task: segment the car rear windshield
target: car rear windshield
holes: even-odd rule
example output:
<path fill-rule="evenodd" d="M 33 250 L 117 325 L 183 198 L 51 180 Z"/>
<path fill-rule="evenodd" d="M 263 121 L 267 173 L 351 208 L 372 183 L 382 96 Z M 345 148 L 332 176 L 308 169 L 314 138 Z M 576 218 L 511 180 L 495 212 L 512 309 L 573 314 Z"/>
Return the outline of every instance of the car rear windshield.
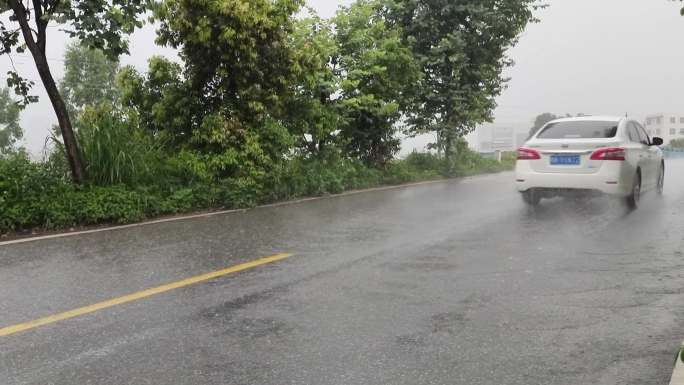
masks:
<path fill-rule="evenodd" d="M 612 138 L 616 136 L 618 126 L 618 122 L 604 121 L 568 121 L 564 122 L 557 122 L 548 124 L 536 137 L 546 139 L 601 138 Z"/>

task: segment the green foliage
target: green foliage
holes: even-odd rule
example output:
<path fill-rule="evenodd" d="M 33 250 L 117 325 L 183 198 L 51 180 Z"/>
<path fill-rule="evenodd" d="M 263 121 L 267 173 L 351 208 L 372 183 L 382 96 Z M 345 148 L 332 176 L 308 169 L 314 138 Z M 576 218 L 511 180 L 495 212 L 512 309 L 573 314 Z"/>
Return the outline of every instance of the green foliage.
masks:
<path fill-rule="evenodd" d="M 3 0 L 0 5 L 0 54 L 23 53 L 27 47 L 32 54 L 44 57 L 46 44 L 53 32 L 46 28 L 51 22 L 67 26 L 63 29 L 70 37 L 75 38 L 85 46 L 98 49 L 112 59 L 129 52 L 126 36 L 142 25 L 139 15 L 145 12 L 147 2 L 140 0 L 90 0 L 86 1 L 74 0 L 69 1 L 49 0 L 34 3 L 34 7 L 28 8 L 19 0 Z M 14 87 L 17 94 L 23 97 L 23 103 L 35 102 L 37 97 L 28 95 L 33 83 L 23 78 L 15 71 L 9 71 L 8 86 Z M 27 41 L 22 40 L 22 31 L 27 32 L 33 30 L 36 36 Z M 35 27 L 28 25 L 33 19 Z"/>
<path fill-rule="evenodd" d="M 456 158 L 455 167 L 450 164 L 446 165 L 444 170 L 444 174 L 449 177 L 468 176 L 483 173 L 499 172 L 505 170 L 513 168 L 515 163 L 514 157 L 510 154 L 506 154 L 503 158 L 501 163 L 494 159 L 485 158 L 478 154 L 468 149 L 467 143 L 464 139 L 460 138 L 456 142 L 456 149 L 457 153 Z"/>
<path fill-rule="evenodd" d="M 84 46 L 99 49 L 112 60 L 129 51 L 125 37 L 143 24 L 137 17 L 145 11 L 149 1 L 141 0 L 47 0 L 28 2 L 17 0 L 2 0 L 0 6 L 0 54 L 22 53 L 28 48 L 49 97 L 58 121 L 64 148 L 63 154 L 67 157 L 74 183 L 80 184 L 85 182 L 85 173 L 78 146 L 69 115 L 67 105 L 61 95 L 54 80 L 46 54 L 48 40 L 56 34 L 67 33 L 70 37 L 78 39 Z M 20 96 L 22 105 L 37 101 L 37 97 L 29 94 L 33 82 L 21 77 L 13 66 L 13 70 L 7 72 L 8 76 L 7 84 Z M 66 27 L 61 29 L 48 29 L 49 23 L 56 23 Z"/>
<path fill-rule="evenodd" d="M 89 181 L 98 185 L 111 185 L 120 184 L 135 185 L 153 182 L 155 178 L 161 177 L 158 165 L 163 160 L 159 140 L 155 141 L 149 133 L 139 129 L 137 117 L 135 113 L 117 110 L 109 105 L 104 104 L 96 107 L 87 106 L 80 115 L 76 125 L 78 129 L 78 135 Z"/>
<path fill-rule="evenodd" d="M 30 90 L 35 84 L 35 82 L 21 77 L 16 71 L 8 71 L 6 82 L 8 88 L 13 89 L 14 93 L 21 98 L 16 104 L 22 109 L 30 104 L 38 101 L 38 96 L 32 95 L 29 94 Z M 2 22 L 0 22 L 0 31 L 2 28 Z M 0 35 L 0 41 L 2 38 Z M 11 51 L 7 51 L 8 54 Z"/>
<path fill-rule="evenodd" d="M 11 11 L 14 15 L 9 21 L 18 22 L 23 18 L 21 12 L 35 12 L 41 19 L 36 21 L 39 36 L 50 21 L 69 26 L 63 30 L 71 37 L 76 38 L 89 47 L 101 49 L 110 57 L 115 58 L 124 53 L 128 53 L 128 45 L 125 36 L 133 32 L 135 28 L 142 26 L 142 20 L 138 19 L 139 15 L 145 12 L 147 2 L 140 0 L 91 0 L 85 1 L 73 0 L 66 2 L 58 0 L 47 0 L 39 2 L 40 7 L 28 9 L 24 8 L 22 3 L 11 0 L 5 0 L 0 7 L 0 14 Z M 21 42 L 18 30 L 14 28 L 7 28 L 4 23 L 0 21 L 0 41 L 5 49 L 0 54 L 11 52 L 12 48 L 19 53 L 24 52 L 25 47 Z"/>
<path fill-rule="evenodd" d="M 290 37 L 293 55 L 293 73 L 294 79 L 291 86 L 291 97 L 285 99 L 284 118 L 286 125 L 295 138 L 295 144 L 302 153 L 321 158 L 327 156 L 328 149 L 337 146 L 337 132 L 342 122 L 339 102 L 332 97 L 339 91 L 338 49 L 331 24 L 314 15 L 298 21 Z"/>
<path fill-rule="evenodd" d="M 141 124 L 154 134 L 163 134 L 170 139 L 172 145 L 177 146 L 188 142 L 200 116 L 199 109 L 200 99 L 192 97 L 189 85 L 182 77 L 182 69 L 180 65 L 162 57 L 156 56 L 149 59 L 149 68 L 146 75 L 141 74 L 131 66 L 124 67 L 119 73 L 117 80 L 118 87 L 121 95 L 120 100 L 123 106 L 134 109 L 140 117 Z"/>
<path fill-rule="evenodd" d="M 312 159 L 295 159 L 288 163 L 279 178 L 280 182 L 276 188 L 275 199 L 290 199 L 305 196 L 314 196 L 338 193 L 351 189 L 364 188 L 379 185 L 382 180 L 381 171 L 376 169 L 369 169 L 357 160 L 341 159 L 334 156 L 324 160 Z"/>
<path fill-rule="evenodd" d="M 251 122 L 262 117 L 280 104 L 281 97 L 287 90 L 292 74 L 292 53 L 288 45 L 288 36 L 294 28 L 294 15 L 303 4 L 303 0 L 221 0 L 209 2 L 196 0 L 164 0 L 155 7 L 154 14 L 160 25 L 157 42 L 179 49 L 185 65 L 185 72 L 195 97 L 202 99 L 202 106 L 209 113 L 220 113 L 227 118 L 236 118 L 244 122 Z"/>
<path fill-rule="evenodd" d="M 15 143 L 22 137 L 23 133 L 19 123 L 19 119 L 21 107 L 11 98 L 8 88 L 0 88 L 0 156 L 8 153 L 12 150 Z"/>
<path fill-rule="evenodd" d="M 73 42 L 66 45 L 66 51 L 64 57 L 64 77 L 60 83 L 60 90 L 72 118 L 86 106 L 93 106 L 104 103 L 112 104 L 117 100 L 118 92 L 115 82 L 118 69 L 118 61 L 110 60 L 100 49 L 93 49 L 78 43 Z"/>
<path fill-rule="evenodd" d="M 113 59 L 128 52 L 128 43 L 124 36 L 131 34 L 137 28 L 141 28 L 144 22 L 138 17 L 145 12 L 148 2 L 143 0 L 95 0 L 62 2 L 58 0 L 47 0 L 46 10 L 50 13 L 52 18 L 62 23 L 67 23 L 71 26 L 65 30 L 71 37 L 76 38 L 88 47 L 100 49 L 109 57 Z"/>
<path fill-rule="evenodd" d="M 0 218 L 0 231 L 29 229 L 36 227 L 51 229 L 80 225 L 104 223 L 123 223 L 143 219 L 151 201 L 148 195 L 128 190 L 125 186 L 93 187 L 81 187 L 73 185 L 59 173 L 52 171 L 47 165 L 30 162 L 25 155 L 16 155 L 11 158 L 0 161 Z"/>
<path fill-rule="evenodd" d="M 50 16 L 24 19 L 37 23 L 39 39 L 28 47 L 39 60 L 44 53 L 46 20 L 70 24 L 71 34 L 85 44 L 68 46 L 65 76 L 60 88 L 72 113 L 81 149 L 71 140 L 69 166 L 75 174 L 75 154 L 82 156 L 89 178 L 79 187 L 67 180 L 67 163 L 56 152 L 44 163 L 31 162 L 22 151 L 0 158 L 0 231 L 125 222 L 201 209 L 251 207 L 262 203 L 313 195 L 333 194 L 353 189 L 512 169 L 514 157 L 507 155 L 502 163 L 471 152 L 462 137 L 478 124 L 490 120 L 497 96 L 507 83 L 501 72 L 512 63 L 505 54 L 530 19 L 535 0 L 480 0 L 461 2 L 442 0 L 360 0 L 340 9 L 334 18 L 325 21 L 312 12 L 300 13 L 304 0 L 162 0 L 152 6 L 153 16 L 160 24 L 157 41 L 180 50 L 181 63 L 154 56 L 144 74 L 129 66 L 119 70 L 114 58 L 126 50 L 125 35 L 139 24 L 137 17 L 149 3 L 133 0 L 58 2 L 46 0 L 38 10 Z M 400 144 L 396 131 L 403 126 L 410 135 L 428 131 L 437 133 L 441 155 L 413 153 L 405 159 L 394 159 Z M 11 53 L 23 46 L 18 31 L 0 26 L 0 53 Z M 10 74 L 10 84 L 29 100 L 29 82 Z M 67 118 L 56 109 L 63 134 L 71 129 Z M 38 69 L 49 75 L 49 68 Z"/>
<path fill-rule="evenodd" d="M 400 141 L 396 136 L 396 126 L 402 114 L 411 105 L 413 90 L 418 88 L 421 76 L 419 68 L 410 49 L 402 41 L 402 31 L 396 26 L 390 26 L 380 12 L 381 2 L 374 0 L 361 0 L 346 8 L 342 8 L 334 18 L 340 55 L 342 101 L 346 123 L 343 127 L 342 134 L 346 141 L 346 152 L 370 165 L 381 166 L 388 162 L 399 149 Z"/>
<path fill-rule="evenodd" d="M 442 174 L 445 170 L 445 163 L 443 158 L 433 153 L 425 153 L 413 152 L 408 155 L 404 161 L 408 167 L 419 172 L 432 173 L 437 173 L 434 175 Z"/>
<path fill-rule="evenodd" d="M 27 153 L 19 152 L 0 159 L 0 228 L 4 231 L 15 230 L 26 226 L 41 226 L 45 223 L 36 223 L 36 218 L 40 217 L 46 211 L 41 207 L 45 201 L 40 197 L 45 197 L 64 186 L 64 184 L 58 176 L 50 172 L 45 166 L 30 162 Z"/>
<path fill-rule="evenodd" d="M 73 226 L 106 223 L 126 223 L 140 220 L 146 217 L 165 214 L 171 214 L 196 208 L 213 206 L 212 202 L 202 201 L 202 190 L 192 188 L 163 190 L 158 188 L 129 187 L 124 185 L 98 186 L 75 186 L 64 175 L 64 170 L 57 169 L 48 163 L 39 163 L 31 162 L 25 153 L 17 153 L 0 160 L 0 232 L 28 230 L 34 228 L 55 229 Z"/>
<path fill-rule="evenodd" d="M 403 160 L 390 161 L 383 169 L 368 167 L 358 160 L 345 159 L 333 156 L 323 160 L 297 157 L 280 164 L 268 173 L 241 170 L 238 176 L 230 178 L 216 178 L 205 154 L 189 151 L 182 151 L 167 160 L 171 172 L 156 184 L 134 185 L 117 184 L 76 186 L 68 180 L 63 164 L 39 163 L 30 161 L 27 154 L 19 152 L 0 159 L 0 233 L 26 230 L 34 228 L 53 229 L 75 226 L 108 223 L 128 223 L 155 216 L 173 214 L 203 209 L 250 207 L 260 203 L 310 196 L 333 194 L 353 189 L 360 189 L 387 184 L 397 184 L 453 176 L 446 173 L 446 160 L 434 154 L 413 153 Z M 465 158 L 458 175 L 470 175 L 482 172 L 495 172 L 513 168 L 514 157 L 510 156 L 501 164 L 465 150 L 459 153 Z"/>
<path fill-rule="evenodd" d="M 404 41 L 410 46 L 423 74 L 420 86 L 416 88 L 418 101 L 414 103 L 409 115 L 410 133 L 437 132 L 438 144 L 449 158 L 453 152 L 455 139 L 469 133 L 479 124 L 492 120 L 492 113 L 496 105 L 495 99 L 505 87 L 506 80 L 501 72 L 513 63 L 505 52 L 516 43 L 518 37 L 529 21 L 534 20 L 532 12 L 537 5 L 537 0 L 478 0 L 463 2 L 456 2 L 449 0 L 438 0 L 426 2 L 421 0 L 386 0 L 384 10 L 389 20 L 402 27 Z"/>

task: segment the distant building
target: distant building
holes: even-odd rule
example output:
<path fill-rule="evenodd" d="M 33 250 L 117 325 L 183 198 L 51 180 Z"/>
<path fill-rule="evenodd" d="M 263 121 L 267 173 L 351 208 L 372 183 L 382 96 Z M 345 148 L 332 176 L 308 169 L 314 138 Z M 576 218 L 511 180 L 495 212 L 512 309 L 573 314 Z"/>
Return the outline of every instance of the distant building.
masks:
<path fill-rule="evenodd" d="M 466 137 L 472 149 L 481 153 L 491 153 L 497 151 L 514 151 L 526 141 L 528 134 L 527 129 L 521 130 L 511 126 L 497 125 L 484 125 L 477 128 L 474 133 Z"/>
<path fill-rule="evenodd" d="M 679 115 L 673 114 L 654 114 L 647 116 L 644 125 L 649 136 L 661 137 L 665 144 L 669 144 L 672 139 L 684 139 L 684 114 Z"/>

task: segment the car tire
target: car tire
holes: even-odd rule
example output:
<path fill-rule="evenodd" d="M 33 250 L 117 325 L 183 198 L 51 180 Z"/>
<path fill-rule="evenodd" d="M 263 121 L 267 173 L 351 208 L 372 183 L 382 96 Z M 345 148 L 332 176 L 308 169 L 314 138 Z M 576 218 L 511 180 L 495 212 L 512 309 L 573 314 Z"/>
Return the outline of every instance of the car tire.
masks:
<path fill-rule="evenodd" d="M 663 195 L 664 189 L 665 170 L 665 166 L 663 162 L 659 170 L 659 175 L 657 184 L 657 188 L 656 188 L 658 195 Z"/>
<path fill-rule="evenodd" d="M 633 180 L 632 190 L 629 196 L 627 197 L 626 202 L 629 209 L 634 210 L 638 208 L 641 195 L 641 175 L 638 171 Z"/>
<path fill-rule="evenodd" d="M 526 191 L 522 192 L 522 197 L 524 202 L 528 205 L 532 206 L 536 206 L 540 203 L 541 197 L 539 193 L 531 189 Z"/>

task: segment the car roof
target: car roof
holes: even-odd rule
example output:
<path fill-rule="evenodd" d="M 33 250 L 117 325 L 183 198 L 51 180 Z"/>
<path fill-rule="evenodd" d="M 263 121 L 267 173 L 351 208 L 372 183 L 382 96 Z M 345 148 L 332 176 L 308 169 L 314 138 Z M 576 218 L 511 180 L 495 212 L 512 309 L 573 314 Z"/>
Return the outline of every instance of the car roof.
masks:
<path fill-rule="evenodd" d="M 557 119 L 548 123 L 561 122 L 584 121 L 600 121 L 615 122 L 619 122 L 626 118 L 624 117 L 602 115 L 604 116 L 591 116 L 586 116 L 570 117 Z"/>

